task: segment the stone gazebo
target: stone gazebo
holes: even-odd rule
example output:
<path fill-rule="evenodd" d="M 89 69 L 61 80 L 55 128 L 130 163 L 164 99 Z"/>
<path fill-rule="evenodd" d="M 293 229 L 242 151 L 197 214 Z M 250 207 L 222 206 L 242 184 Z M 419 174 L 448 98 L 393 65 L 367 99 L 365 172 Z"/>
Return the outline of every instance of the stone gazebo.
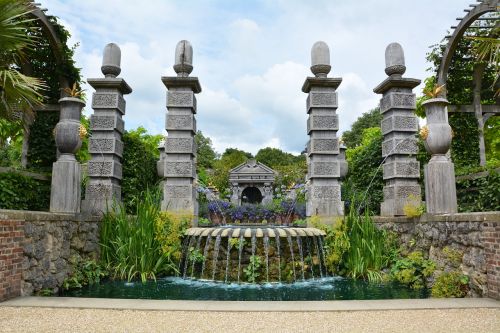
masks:
<path fill-rule="evenodd" d="M 240 205 L 243 203 L 261 203 L 265 204 L 271 202 L 273 197 L 273 184 L 275 180 L 276 172 L 265 165 L 252 159 L 236 167 L 230 171 L 229 180 L 232 192 L 231 197 L 231 202 L 236 205 Z"/>

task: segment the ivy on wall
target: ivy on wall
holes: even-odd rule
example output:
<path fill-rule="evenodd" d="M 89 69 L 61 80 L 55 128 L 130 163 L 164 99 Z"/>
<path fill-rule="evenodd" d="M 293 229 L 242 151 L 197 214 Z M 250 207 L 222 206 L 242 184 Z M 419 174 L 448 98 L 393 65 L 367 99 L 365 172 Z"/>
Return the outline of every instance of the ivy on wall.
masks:
<path fill-rule="evenodd" d="M 7 173 L 0 173 L 0 209 L 32 210 L 37 211 L 46 211 L 49 209 L 50 193 L 50 181 L 37 180 L 14 172 L 9 172 Z"/>
<path fill-rule="evenodd" d="M 75 67 L 75 63 L 73 59 L 75 49 L 77 45 L 70 48 L 67 44 L 71 35 L 63 26 L 59 24 L 57 18 L 50 16 L 49 20 L 61 42 L 62 46 L 63 60 L 61 65 L 57 63 L 51 46 L 48 40 L 44 35 L 40 23 L 34 19 L 33 24 L 36 28 L 33 37 L 37 39 L 37 47 L 26 52 L 26 56 L 30 61 L 32 76 L 42 78 L 49 88 L 42 93 L 45 97 L 45 103 L 50 104 L 57 104 L 61 95 L 60 76 L 65 77 L 70 85 L 76 82 L 78 85 L 81 81 L 80 69 Z M 28 157 L 28 167 L 33 170 L 48 171 L 52 168 L 52 164 L 56 159 L 56 147 L 53 135 L 53 130 L 59 119 L 59 112 L 37 112 L 35 116 L 35 120 L 30 129 Z"/>
<path fill-rule="evenodd" d="M 459 212 L 471 212 L 494 211 L 500 211 L 500 172 L 498 170 L 489 170 L 485 176 L 477 177 L 473 177 L 462 179 L 458 179 L 456 183 L 457 189 L 457 201 Z"/>

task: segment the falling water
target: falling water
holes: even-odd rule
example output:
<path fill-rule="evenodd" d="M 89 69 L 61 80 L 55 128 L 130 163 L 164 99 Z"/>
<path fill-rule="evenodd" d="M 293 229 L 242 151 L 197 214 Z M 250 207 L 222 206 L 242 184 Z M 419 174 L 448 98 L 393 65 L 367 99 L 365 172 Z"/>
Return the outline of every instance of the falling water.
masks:
<path fill-rule="evenodd" d="M 263 239 L 265 255 L 266 273 L 266 281 L 269 282 L 269 238 L 267 234 L 266 234 Z"/>
<path fill-rule="evenodd" d="M 231 239 L 232 239 L 231 235 L 229 235 L 227 243 L 226 252 L 227 252 L 226 261 L 225 278 L 224 280 L 226 284 L 228 280 L 229 264 L 230 260 L 231 244 Z"/>
<path fill-rule="evenodd" d="M 239 244 L 239 249 L 238 266 L 238 283 L 240 282 L 240 278 L 241 264 L 241 259 L 243 250 L 243 246 L 244 238 L 243 234 L 240 235 Z"/>
<path fill-rule="evenodd" d="M 194 260 L 192 261 L 191 274 L 191 278 L 195 277 L 194 276 L 196 260 Z M 198 237 L 197 244 L 195 250 L 197 252 L 198 252 L 201 244 L 202 236 Z M 196 259 L 195 257 L 194 259 Z"/>
<path fill-rule="evenodd" d="M 188 236 L 183 240 L 182 247 L 182 253 L 187 253 L 187 247 L 189 242 L 190 236 Z M 179 262 L 178 271 L 181 272 L 182 261 Z"/>
<path fill-rule="evenodd" d="M 316 249 L 316 254 L 317 254 L 320 265 L 319 264 L 320 277 L 323 278 L 323 274 L 321 262 L 322 259 L 321 258 L 320 252 L 317 239 L 315 235 L 313 238 L 314 245 Z"/>
<path fill-rule="evenodd" d="M 312 279 L 314 280 L 314 265 L 312 261 L 313 255 L 312 251 L 311 253 L 311 248 L 310 239 L 311 238 L 307 237 L 306 238 L 307 251 L 311 260 L 311 265 L 310 263 Z"/>
<path fill-rule="evenodd" d="M 213 268 L 212 276 L 212 280 L 215 280 L 216 271 L 217 267 L 218 258 L 219 250 L 221 239 L 221 233 L 217 234 L 216 239 L 214 246 Z"/>
<path fill-rule="evenodd" d="M 326 264 L 325 250 L 323 244 L 322 237 L 320 236 L 318 236 L 319 244 L 321 250 L 322 258 L 321 260 L 320 258 L 320 266 L 322 262 L 325 262 Z M 328 274 L 328 271 L 326 265 L 325 267 L 325 275 L 327 278 Z"/>
<path fill-rule="evenodd" d="M 293 245 L 292 241 L 291 236 L 290 234 L 287 234 L 287 240 L 288 242 L 291 255 L 293 270 L 294 281 L 298 280 L 297 279 L 296 277 L 295 264 L 294 253 L 293 249 Z"/>
<path fill-rule="evenodd" d="M 302 245 L 301 237 L 299 236 L 297 236 L 297 244 L 299 251 L 299 253 L 301 261 L 301 270 L 302 278 L 303 282 L 305 280 L 304 267 L 304 261 Z"/>
<path fill-rule="evenodd" d="M 251 246 L 252 256 L 255 256 L 256 248 L 256 235 L 257 234 L 253 233 L 251 239 Z"/>
<path fill-rule="evenodd" d="M 278 232 L 276 232 L 275 235 L 276 248 L 277 252 L 278 268 L 278 272 L 279 282 L 281 282 L 281 265 L 280 248 L 280 237 Z"/>
<path fill-rule="evenodd" d="M 189 237 L 189 240 L 187 248 L 188 251 L 185 253 L 188 253 L 188 254 L 185 259 L 183 273 L 183 278 L 186 278 L 188 263 L 189 263 L 189 249 L 191 248 L 192 242 L 193 242 L 195 238 L 193 237 Z"/>
<path fill-rule="evenodd" d="M 206 241 L 204 249 L 204 254 L 203 252 L 204 260 L 202 266 L 200 277 L 201 278 L 203 278 L 203 274 L 205 269 L 207 257 L 208 256 L 208 252 L 210 245 L 212 237 L 211 234 L 209 234 Z"/>

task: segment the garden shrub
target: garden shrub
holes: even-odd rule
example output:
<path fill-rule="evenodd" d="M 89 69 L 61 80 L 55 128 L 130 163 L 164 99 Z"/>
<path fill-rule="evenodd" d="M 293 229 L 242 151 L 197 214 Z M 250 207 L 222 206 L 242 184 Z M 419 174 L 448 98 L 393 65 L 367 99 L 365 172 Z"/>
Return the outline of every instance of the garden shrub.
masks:
<path fill-rule="evenodd" d="M 162 253 L 169 259 L 167 260 L 175 265 L 179 264 L 182 258 L 182 239 L 187 228 L 189 228 L 194 215 L 187 213 L 161 212 L 155 220 L 155 237 L 160 242 Z"/>
<path fill-rule="evenodd" d="M 72 289 L 77 288 L 81 288 L 86 285 L 98 284 L 102 278 L 106 277 L 108 274 L 105 269 L 98 264 L 95 260 L 91 260 L 83 261 L 77 257 L 73 257 L 69 259 L 73 269 L 71 274 L 64 280 L 62 286 L 64 290 Z"/>
<path fill-rule="evenodd" d="M 410 252 L 407 257 L 401 258 L 395 261 L 391 268 L 391 275 L 393 279 L 401 283 L 409 286 L 413 289 L 420 289 L 425 287 L 427 278 L 431 276 L 437 265 L 431 260 L 424 258 L 422 252 L 418 251 Z"/>
<path fill-rule="evenodd" d="M 46 211 L 49 209 L 50 197 L 50 181 L 45 181 L 39 180 L 13 172 L 9 172 L 7 173 L 0 173 L 0 208 L 3 209 L 28 210 L 39 211 Z"/>
<path fill-rule="evenodd" d="M 445 272 L 438 276 L 435 281 L 432 287 L 431 292 L 432 296 L 440 298 L 447 297 L 447 298 L 452 297 L 460 298 L 466 296 L 469 289 L 468 285 L 469 281 L 468 276 L 456 271 L 451 272 Z"/>

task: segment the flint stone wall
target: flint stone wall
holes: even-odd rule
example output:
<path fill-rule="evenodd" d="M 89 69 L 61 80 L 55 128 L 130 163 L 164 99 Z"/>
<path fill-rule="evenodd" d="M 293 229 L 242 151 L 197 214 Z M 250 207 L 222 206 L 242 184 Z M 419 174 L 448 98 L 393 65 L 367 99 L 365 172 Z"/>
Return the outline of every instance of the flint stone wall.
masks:
<path fill-rule="evenodd" d="M 400 243 L 410 251 L 419 250 L 432 260 L 436 262 L 438 267 L 433 276 L 434 278 L 444 271 L 458 270 L 469 276 L 470 297 L 488 297 L 500 299 L 500 212 L 487 212 L 485 213 L 469 213 L 438 215 L 425 214 L 419 218 L 391 217 L 374 217 L 375 222 L 380 228 L 397 233 Z M 450 258 L 450 250 L 461 256 L 461 262 L 455 263 Z"/>
<path fill-rule="evenodd" d="M 0 224 L 8 221 L 11 225 L 15 224 L 19 226 L 20 233 L 24 235 L 19 240 L 19 245 L 22 249 L 20 281 L 13 281 L 13 289 L 20 287 L 20 294 L 24 296 L 32 295 L 43 289 L 50 289 L 57 292 L 65 279 L 72 271 L 72 261 L 79 260 L 97 259 L 99 252 L 99 218 L 84 215 L 6 210 L 0 210 Z M 0 268 L 4 260 L 0 257 Z M 19 294 L 10 297 L 18 296 Z"/>

